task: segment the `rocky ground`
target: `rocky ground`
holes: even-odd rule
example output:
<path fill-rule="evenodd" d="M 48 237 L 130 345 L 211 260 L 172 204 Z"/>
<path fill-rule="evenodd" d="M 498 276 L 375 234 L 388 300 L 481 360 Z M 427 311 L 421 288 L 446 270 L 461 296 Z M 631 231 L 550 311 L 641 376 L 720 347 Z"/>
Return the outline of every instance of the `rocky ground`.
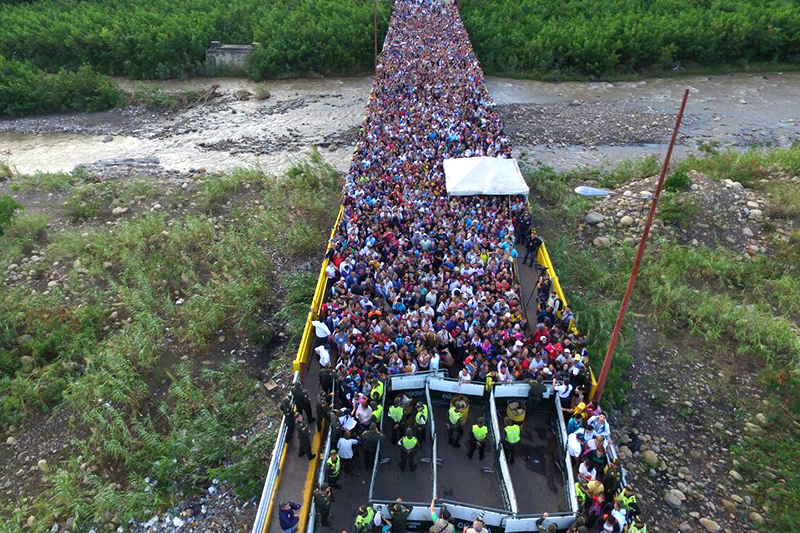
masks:
<path fill-rule="evenodd" d="M 777 242 L 788 242 L 793 225 L 791 220 L 773 218 L 769 215 L 767 193 L 754 189 L 745 189 L 741 183 L 729 180 L 715 180 L 695 170 L 688 173 L 692 183 L 689 190 L 678 194 L 674 201 L 686 205 L 685 218 L 674 222 L 665 222 L 662 217 L 656 217 L 651 230 L 652 235 L 670 235 L 687 244 L 714 248 L 721 246 L 741 252 L 743 258 L 747 258 L 766 253 Z M 657 176 L 630 182 L 616 190 L 615 194 L 598 201 L 591 212 L 586 215 L 578 230 L 585 238 L 600 248 L 616 245 L 637 243 L 644 227 L 650 204 L 648 196 L 655 188 Z M 800 177 L 784 177 L 778 179 L 785 179 L 800 184 Z M 663 214 L 663 199 L 660 208 Z"/>
<path fill-rule="evenodd" d="M 635 322 L 634 362 L 629 375 L 632 385 L 626 399 L 626 408 L 614 418 L 614 436 L 628 473 L 628 478 L 638 496 L 649 530 L 667 532 L 755 532 L 758 525 L 763 525 L 767 511 L 754 506 L 750 493 L 753 489 L 738 472 L 731 446 L 741 444 L 742 434 L 758 434 L 766 421 L 761 400 L 762 389 L 757 385 L 755 369 L 743 368 L 724 353 L 715 353 L 700 348 L 698 343 L 685 343 L 673 336 L 665 337 L 640 317 Z M 753 416 L 742 420 L 743 410 L 753 411 Z M 775 477 L 775 473 L 769 469 L 764 475 Z"/>
<path fill-rule="evenodd" d="M 547 145 L 555 144 L 593 147 L 602 145 L 609 146 L 652 143 L 663 143 L 671 134 L 675 119 L 673 115 L 656 112 L 651 108 L 646 108 L 619 101 L 586 101 L 576 100 L 571 102 L 536 104 L 510 104 L 497 106 L 507 132 L 514 146 Z M 691 117 L 686 117 L 686 124 L 691 123 Z"/>

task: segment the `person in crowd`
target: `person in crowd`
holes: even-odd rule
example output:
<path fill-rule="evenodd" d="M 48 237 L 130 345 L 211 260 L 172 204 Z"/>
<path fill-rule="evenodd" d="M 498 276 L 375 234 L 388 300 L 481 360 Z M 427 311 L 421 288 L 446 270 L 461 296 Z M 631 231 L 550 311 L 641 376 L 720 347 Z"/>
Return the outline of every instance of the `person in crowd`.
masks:
<path fill-rule="evenodd" d="M 299 517 L 294 513 L 301 508 L 301 505 L 287 500 L 280 502 L 278 511 L 280 528 L 285 533 L 294 533 L 297 529 L 297 525 L 299 521 Z"/>
<path fill-rule="evenodd" d="M 391 533 L 407 533 L 407 520 L 413 508 L 409 505 L 405 504 L 401 498 L 397 498 L 396 502 L 389 506 L 390 511 Z"/>
<path fill-rule="evenodd" d="M 315 504 L 315 508 L 319 522 L 322 527 L 330 527 L 330 515 L 331 503 L 333 499 L 331 488 L 327 482 L 323 482 L 318 489 L 314 490 L 313 495 L 313 500 Z"/>

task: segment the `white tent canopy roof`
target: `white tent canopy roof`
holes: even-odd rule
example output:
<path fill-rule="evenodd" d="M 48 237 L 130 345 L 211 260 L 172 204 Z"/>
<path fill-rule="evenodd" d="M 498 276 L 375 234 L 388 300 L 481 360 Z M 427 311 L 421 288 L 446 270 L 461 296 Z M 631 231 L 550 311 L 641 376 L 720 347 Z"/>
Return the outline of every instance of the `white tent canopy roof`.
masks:
<path fill-rule="evenodd" d="M 469 158 L 461 158 L 445 159 L 443 163 L 448 195 L 455 196 L 478 195 L 528 195 L 529 189 L 521 173 L 516 160 L 511 158 L 483 157 L 471 157 Z"/>

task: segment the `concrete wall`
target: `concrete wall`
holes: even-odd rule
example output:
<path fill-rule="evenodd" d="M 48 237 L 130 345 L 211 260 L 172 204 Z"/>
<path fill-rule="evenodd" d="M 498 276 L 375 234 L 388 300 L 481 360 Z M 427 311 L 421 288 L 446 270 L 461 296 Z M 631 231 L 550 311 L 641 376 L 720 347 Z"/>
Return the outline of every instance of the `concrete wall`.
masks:
<path fill-rule="evenodd" d="M 212 70 L 228 72 L 239 72 L 244 73 L 246 59 L 252 52 L 256 45 L 224 45 L 217 41 L 212 41 L 211 45 L 206 51 L 205 55 L 207 67 Z"/>

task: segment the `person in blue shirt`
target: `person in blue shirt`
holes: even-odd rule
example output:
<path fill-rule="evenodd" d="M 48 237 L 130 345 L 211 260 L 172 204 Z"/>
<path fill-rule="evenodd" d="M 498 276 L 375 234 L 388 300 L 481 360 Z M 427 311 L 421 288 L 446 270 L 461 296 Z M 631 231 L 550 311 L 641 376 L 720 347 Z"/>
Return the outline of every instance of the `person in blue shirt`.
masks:
<path fill-rule="evenodd" d="M 299 521 L 299 517 L 295 513 L 295 511 L 300 509 L 302 505 L 289 501 L 281 501 L 279 509 L 279 517 L 280 527 L 283 533 L 294 533 L 297 529 L 297 525 Z"/>

